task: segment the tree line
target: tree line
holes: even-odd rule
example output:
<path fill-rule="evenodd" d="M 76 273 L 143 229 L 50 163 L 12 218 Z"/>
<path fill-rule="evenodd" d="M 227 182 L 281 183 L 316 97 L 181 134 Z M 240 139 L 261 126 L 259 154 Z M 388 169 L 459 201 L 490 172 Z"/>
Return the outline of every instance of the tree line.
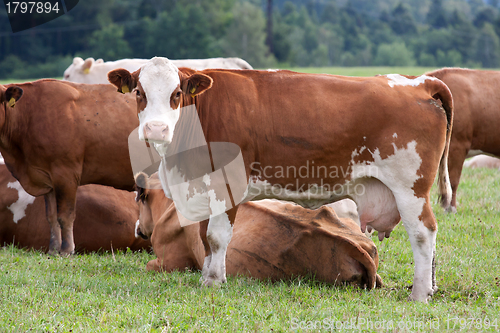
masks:
<path fill-rule="evenodd" d="M 309 66 L 455 66 L 493 68 L 500 67 L 500 20 L 498 0 L 236 0 L 86 0 L 80 2 L 72 11 L 55 20 L 38 27 L 14 34 L 10 33 L 10 28 L 6 13 L 0 11 L 0 78 L 60 77 L 74 56 L 102 58 L 106 61 L 127 58 L 150 58 L 154 56 L 165 56 L 172 59 L 239 56 L 257 68 Z"/>

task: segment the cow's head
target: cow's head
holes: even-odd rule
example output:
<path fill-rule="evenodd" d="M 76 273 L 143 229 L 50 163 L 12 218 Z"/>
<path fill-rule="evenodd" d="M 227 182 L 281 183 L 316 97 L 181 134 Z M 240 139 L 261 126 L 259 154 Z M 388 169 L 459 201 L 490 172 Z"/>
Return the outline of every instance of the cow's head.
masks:
<path fill-rule="evenodd" d="M 22 97 L 23 91 L 20 87 L 14 85 L 7 88 L 3 87 L 5 86 L 0 85 L 0 104 L 4 104 L 9 107 L 14 108 L 17 101 Z"/>
<path fill-rule="evenodd" d="M 95 64 L 99 64 L 103 63 L 103 59 L 94 60 L 94 58 L 88 58 L 85 60 L 79 57 L 75 57 L 72 64 L 65 70 L 63 80 L 80 83 L 95 83 L 99 81 L 99 73 L 91 70 Z"/>
<path fill-rule="evenodd" d="M 163 213 L 168 206 L 173 202 L 165 197 L 157 173 L 156 173 L 149 177 L 144 173 L 140 172 L 135 176 L 137 196 L 136 195 L 136 200 L 139 206 L 139 222 L 136 228 L 136 235 L 146 239 L 150 238 L 153 232 L 156 223 L 159 219 L 158 212 Z"/>
<path fill-rule="evenodd" d="M 139 138 L 156 144 L 167 145 L 171 143 L 175 126 L 180 116 L 180 110 L 186 97 L 199 95 L 212 86 L 212 80 L 209 76 L 199 73 L 195 73 L 189 76 L 179 71 L 177 67 L 167 58 L 155 57 L 142 66 L 138 71 L 131 73 L 123 68 L 108 72 L 108 80 L 117 87 L 120 93 L 134 92 L 137 97 L 138 116 L 140 121 Z"/>

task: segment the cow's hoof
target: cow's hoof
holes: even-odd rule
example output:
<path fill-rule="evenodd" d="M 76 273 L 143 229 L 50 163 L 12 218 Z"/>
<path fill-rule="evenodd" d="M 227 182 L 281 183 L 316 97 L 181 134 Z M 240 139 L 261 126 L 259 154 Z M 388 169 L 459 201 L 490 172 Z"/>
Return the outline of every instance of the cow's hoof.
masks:
<path fill-rule="evenodd" d="M 415 297 L 413 294 L 410 294 L 409 298 L 408 296 L 408 301 L 413 301 L 420 302 L 426 304 L 428 304 L 428 302 L 431 298 L 431 296 L 429 296 L 422 298 Z"/>
<path fill-rule="evenodd" d="M 454 214 L 457 213 L 457 208 L 453 206 L 449 206 L 445 208 L 445 212 L 448 213 Z"/>
<path fill-rule="evenodd" d="M 61 251 L 60 254 L 62 257 L 67 258 L 73 255 L 74 255 L 74 251 Z"/>
<path fill-rule="evenodd" d="M 221 279 L 213 278 L 203 279 L 202 285 L 205 287 L 220 287 L 224 282 L 225 284 L 227 280 L 225 278 Z"/>
<path fill-rule="evenodd" d="M 432 294 L 433 296 L 434 290 L 432 289 L 430 289 L 428 293 L 418 295 L 413 292 L 410 294 L 409 299 L 410 301 L 414 301 L 421 302 L 427 304 L 431 299 Z"/>
<path fill-rule="evenodd" d="M 50 249 L 47 254 L 51 256 L 59 256 L 59 250 L 51 249 Z"/>

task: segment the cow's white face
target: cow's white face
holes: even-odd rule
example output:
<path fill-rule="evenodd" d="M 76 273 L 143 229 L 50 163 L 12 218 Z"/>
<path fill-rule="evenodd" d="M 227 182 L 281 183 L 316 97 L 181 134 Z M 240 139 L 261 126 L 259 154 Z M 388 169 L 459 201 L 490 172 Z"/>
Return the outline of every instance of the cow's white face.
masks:
<path fill-rule="evenodd" d="M 161 155 L 165 153 L 167 148 L 172 141 L 175 127 L 180 117 L 181 101 L 185 98 L 194 98 L 212 87 L 213 79 L 204 73 L 197 73 L 193 71 L 179 72 L 178 68 L 167 58 L 155 57 L 147 62 L 138 70 L 132 73 L 122 68 L 113 70 L 108 73 L 108 81 L 117 87 L 119 92 L 125 93 L 133 91 L 136 95 L 138 115 L 140 123 L 138 132 L 140 140 L 151 142 Z"/>
<path fill-rule="evenodd" d="M 151 60 L 141 67 L 137 85 L 135 92 L 137 96 L 138 108 L 138 115 L 140 123 L 139 131 L 139 139 L 148 141 L 158 145 L 167 145 L 172 141 L 174 129 L 180 115 L 180 100 L 181 96 L 180 81 L 177 67 L 169 60 L 165 58 L 156 57 Z"/>

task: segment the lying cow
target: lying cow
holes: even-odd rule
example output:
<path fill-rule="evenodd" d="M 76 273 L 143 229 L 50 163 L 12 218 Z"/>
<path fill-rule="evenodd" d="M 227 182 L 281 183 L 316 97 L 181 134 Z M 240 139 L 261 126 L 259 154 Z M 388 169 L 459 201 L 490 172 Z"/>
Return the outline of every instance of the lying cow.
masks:
<path fill-rule="evenodd" d="M 149 249 L 151 246 L 150 242 L 134 237 L 134 232 L 139 215 L 138 207 L 135 203 L 135 193 L 98 185 L 86 185 L 79 188 L 77 194 L 76 216 L 74 229 L 76 250 L 83 252 L 105 250 L 125 250 L 129 248 L 134 251 L 141 249 Z M 13 244 L 23 248 L 29 248 L 46 251 L 50 240 L 50 229 L 45 217 L 45 204 L 44 199 L 40 197 L 36 198 L 26 193 L 18 181 L 10 174 L 5 165 L 0 163 L 0 245 Z"/>
<path fill-rule="evenodd" d="M 0 101 L 3 115 L 0 119 L 0 151 L 9 170 L 31 196 L 45 196 L 46 214 L 51 230 L 49 253 L 67 255 L 72 254 L 75 247 L 73 236 L 73 222 L 75 218 L 75 206 L 77 187 L 86 184 L 99 184 L 111 186 L 119 189 L 132 190 L 135 185 L 128 150 L 128 136 L 138 125 L 133 99 L 129 96 L 117 95 L 112 85 L 86 85 L 46 79 L 29 83 L 0 85 Z"/>
<path fill-rule="evenodd" d="M 464 167 L 475 168 L 487 168 L 496 169 L 500 170 L 500 159 L 498 158 L 486 155 L 477 155 L 468 160 L 464 162 Z"/>
<path fill-rule="evenodd" d="M 72 64 L 65 70 L 63 80 L 80 83 L 95 84 L 108 84 L 107 73 L 113 69 L 124 68 L 130 71 L 134 71 L 138 69 L 148 61 L 148 59 L 125 59 L 114 61 L 110 61 L 104 62 L 103 59 L 94 60 L 93 58 L 88 58 L 84 61 L 81 57 L 75 57 Z M 236 69 L 253 69 L 251 65 L 241 58 L 210 58 L 206 59 L 195 59 L 171 60 L 177 67 L 188 67 L 197 70 L 201 70 L 209 68 Z"/>
<path fill-rule="evenodd" d="M 413 249 L 415 264 L 414 284 L 410 298 L 424 302 L 436 290 L 434 261 L 437 226 L 430 202 L 430 190 L 439 168 L 439 182 L 445 202 L 451 196 L 447 168 L 447 155 L 452 124 L 452 96 L 446 85 L 439 80 L 430 76 L 408 77 L 395 74 L 368 78 L 296 73 L 288 71 L 205 70 L 201 72 L 178 68 L 166 58 L 154 58 L 133 73 L 121 68 L 108 73 L 109 80 L 120 92 L 133 91 L 137 99 L 137 110 L 140 121 L 139 138 L 152 143 L 162 157 L 159 172 L 165 194 L 174 196 L 177 192 L 167 184 L 167 179 L 185 180 L 176 184 L 176 191 L 186 185 L 188 192 L 181 192 L 175 204 L 196 217 L 211 215 L 209 222 L 202 221 L 202 239 L 207 250 L 203 271 L 204 285 L 225 282 L 225 255 L 232 233 L 239 202 L 271 198 L 293 201 L 311 210 L 347 197 L 356 201 L 363 233 L 368 225 L 387 237 L 402 218 Z M 243 184 L 222 178 L 227 166 L 210 157 L 219 142 L 241 149 L 242 160 L 235 158 L 237 168 L 242 164 L 245 190 L 241 198 L 231 195 Z M 182 160 L 183 153 L 169 155 L 173 151 L 178 152 L 183 145 L 205 151 L 206 158 L 198 164 Z M 202 178 L 186 178 L 185 174 L 196 175 L 202 163 L 212 168 L 210 174 Z M 204 192 L 203 186 L 227 188 L 226 192 Z M 192 150 L 185 150 L 188 157 Z"/>
<path fill-rule="evenodd" d="M 316 279 L 334 284 L 351 283 L 358 286 L 370 288 L 376 284 L 381 285 L 380 277 L 376 274 L 378 264 L 378 254 L 375 244 L 361 233 L 357 224 L 350 219 L 339 219 L 331 208 L 323 207 L 315 211 L 308 210 L 296 205 L 273 200 L 264 200 L 259 202 L 243 204 L 238 211 L 232 239 L 227 251 L 227 263 L 226 270 L 229 275 L 245 275 L 260 279 L 279 280 L 312 274 Z M 165 196 L 156 173 L 149 180 L 143 172 L 135 177 L 141 177 L 137 184 L 149 183 L 145 189 L 138 188 L 137 198 L 141 212 L 137 232 L 142 238 L 150 238 L 157 258 L 147 263 L 147 270 L 168 271 L 189 269 L 202 269 L 205 252 L 200 235 L 200 223 L 181 227 L 172 201 Z"/>
<path fill-rule="evenodd" d="M 447 85 L 453 94 L 455 115 L 449 154 L 449 169 L 452 192 L 452 198 L 450 204 L 444 203 L 443 206 L 447 211 L 456 212 L 457 207 L 456 200 L 456 195 L 459 184 L 462 169 L 465 159 L 483 153 L 500 157 L 500 135 L 498 130 L 500 126 L 500 116 L 498 112 L 498 106 L 500 102 L 500 96 L 496 88 L 500 83 L 500 71 L 488 71 L 457 68 L 444 68 L 426 74 L 440 79 Z"/>

